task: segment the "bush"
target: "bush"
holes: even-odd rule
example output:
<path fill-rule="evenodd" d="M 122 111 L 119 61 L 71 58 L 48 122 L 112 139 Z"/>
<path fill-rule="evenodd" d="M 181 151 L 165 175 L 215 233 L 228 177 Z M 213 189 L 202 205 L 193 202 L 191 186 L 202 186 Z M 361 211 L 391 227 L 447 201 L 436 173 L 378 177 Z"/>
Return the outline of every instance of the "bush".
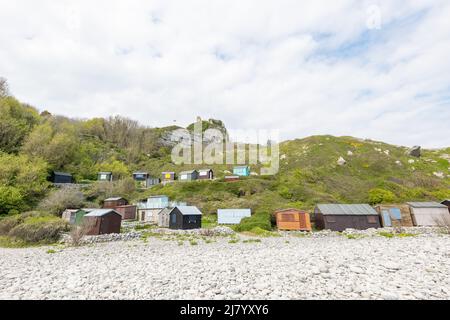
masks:
<path fill-rule="evenodd" d="M 23 217 L 20 215 L 16 215 L 12 216 L 9 216 L 4 218 L 0 220 L 0 236 L 8 235 L 11 230 L 23 222 Z"/>
<path fill-rule="evenodd" d="M 54 215 L 61 215 L 65 209 L 70 209 L 79 208 L 83 206 L 84 202 L 84 198 L 83 194 L 79 191 L 71 189 L 58 189 L 52 193 L 40 203 L 39 207 L 41 210 Z"/>
<path fill-rule="evenodd" d="M 369 203 L 373 205 L 374 205 L 382 203 L 390 203 L 394 202 L 395 198 L 395 194 L 390 191 L 382 189 L 377 188 L 375 189 L 371 189 L 369 192 Z"/>
<path fill-rule="evenodd" d="M 18 224 L 9 231 L 8 236 L 11 238 L 18 239 L 26 242 L 27 243 L 52 243 L 58 240 L 62 232 L 67 231 L 68 227 L 67 223 L 61 219 L 53 216 L 31 216 L 24 218 L 23 223 Z"/>
<path fill-rule="evenodd" d="M 107 198 L 119 195 L 126 198 L 130 198 L 136 190 L 135 181 L 131 178 L 126 178 L 128 179 L 119 180 L 111 182 L 97 182 L 93 184 L 91 188 L 87 192 L 87 196 L 88 200 L 92 201 L 97 200 L 103 200 Z"/>
<path fill-rule="evenodd" d="M 22 194 L 20 190 L 14 187 L 10 186 L 0 186 L 0 214 L 7 214 L 16 209 L 20 209 L 24 207 L 24 199 Z"/>
<path fill-rule="evenodd" d="M 270 214 L 266 213 L 256 213 L 252 216 L 247 218 L 242 219 L 240 223 L 236 226 L 234 227 L 235 231 L 239 232 L 250 231 L 255 228 L 259 228 L 268 231 L 272 231 L 271 218 Z"/>
<path fill-rule="evenodd" d="M 88 234 L 91 229 L 92 229 L 94 221 L 89 219 L 83 219 L 82 223 L 79 225 L 75 225 L 71 226 L 70 232 L 69 235 L 71 240 L 71 244 L 74 246 L 80 246 L 84 237 Z"/>

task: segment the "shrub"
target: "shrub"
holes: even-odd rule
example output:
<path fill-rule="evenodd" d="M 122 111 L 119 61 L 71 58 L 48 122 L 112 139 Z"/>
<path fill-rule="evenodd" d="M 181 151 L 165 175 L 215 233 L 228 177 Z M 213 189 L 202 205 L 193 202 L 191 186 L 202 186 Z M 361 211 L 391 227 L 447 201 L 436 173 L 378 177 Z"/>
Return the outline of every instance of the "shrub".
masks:
<path fill-rule="evenodd" d="M 40 203 L 39 208 L 43 211 L 47 212 L 54 215 L 61 215 L 64 210 L 68 209 L 79 208 L 83 206 L 84 202 L 84 198 L 83 194 L 79 191 L 71 189 L 58 189 L 52 193 Z"/>
<path fill-rule="evenodd" d="M 103 200 L 109 197 L 120 195 L 126 198 L 131 198 L 132 194 L 136 191 L 135 181 L 131 178 L 126 179 L 118 180 L 111 182 L 97 182 L 93 184 L 87 192 L 87 196 L 88 200 L 94 200 L 96 199 Z"/>
<path fill-rule="evenodd" d="M 0 236 L 8 235 L 8 234 L 11 230 L 12 229 L 23 222 L 23 217 L 20 215 L 16 215 L 12 216 L 9 216 L 4 218 L 0 220 Z"/>
<path fill-rule="evenodd" d="M 369 190 L 369 203 L 373 205 L 383 203 L 390 203 L 394 202 L 395 198 L 395 194 L 390 191 L 378 188 L 374 189 Z"/>
<path fill-rule="evenodd" d="M 250 231 L 255 228 L 259 228 L 268 231 L 272 230 L 271 219 L 271 218 L 270 214 L 266 213 L 256 213 L 252 216 L 247 218 L 242 219 L 239 225 L 238 225 L 234 227 L 235 231 L 239 232 Z"/>
<path fill-rule="evenodd" d="M 24 219 L 22 223 L 17 225 L 9 231 L 8 236 L 12 238 L 18 239 L 24 241 L 28 243 L 52 243 L 58 240 L 62 232 L 67 231 L 68 229 L 67 223 L 61 219 L 53 216 L 31 216 Z"/>
<path fill-rule="evenodd" d="M 71 244 L 74 246 L 80 246 L 82 242 L 82 240 L 88 233 L 92 228 L 95 221 L 88 219 L 83 219 L 82 223 L 78 225 L 74 225 L 71 227 L 69 235 L 71 239 Z"/>
<path fill-rule="evenodd" d="M 20 209 L 24 207 L 24 199 L 22 194 L 20 190 L 14 187 L 10 186 L 0 186 L 0 214 L 7 214 L 11 211 L 16 209 Z"/>

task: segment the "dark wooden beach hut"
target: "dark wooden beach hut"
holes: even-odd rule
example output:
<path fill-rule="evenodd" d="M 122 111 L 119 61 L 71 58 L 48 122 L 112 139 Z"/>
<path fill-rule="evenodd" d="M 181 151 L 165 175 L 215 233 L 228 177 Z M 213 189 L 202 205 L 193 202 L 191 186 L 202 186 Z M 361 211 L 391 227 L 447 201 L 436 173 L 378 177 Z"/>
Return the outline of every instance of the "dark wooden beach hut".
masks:
<path fill-rule="evenodd" d="M 123 206 L 128 205 L 128 201 L 125 198 L 121 197 L 110 197 L 112 198 L 105 199 L 103 204 L 103 208 L 109 208 L 114 209 L 120 206 Z"/>
<path fill-rule="evenodd" d="M 120 233 L 122 217 L 118 212 L 112 209 L 97 209 L 89 212 L 88 214 L 84 215 L 84 223 L 88 226 L 88 230 L 87 235 L 98 235 L 105 234 Z"/>
<path fill-rule="evenodd" d="M 51 181 L 56 184 L 72 184 L 74 180 L 72 174 L 64 172 L 53 171 L 51 175 Z"/>
<path fill-rule="evenodd" d="M 169 229 L 181 229 L 185 230 L 190 229 L 197 229 L 201 228 L 202 214 L 198 208 L 194 206 L 177 206 L 172 209 L 169 214 Z"/>
<path fill-rule="evenodd" d="M 371 228 L 380 228 L 380 219 L 378 213 L 368 204 L 318 204 L 314 210 L 315 220 L 315 225 L 317 229 L 328 229 L 334 231 L 343 231 L 346 229 L 354 229 L 363 230 Z"/>

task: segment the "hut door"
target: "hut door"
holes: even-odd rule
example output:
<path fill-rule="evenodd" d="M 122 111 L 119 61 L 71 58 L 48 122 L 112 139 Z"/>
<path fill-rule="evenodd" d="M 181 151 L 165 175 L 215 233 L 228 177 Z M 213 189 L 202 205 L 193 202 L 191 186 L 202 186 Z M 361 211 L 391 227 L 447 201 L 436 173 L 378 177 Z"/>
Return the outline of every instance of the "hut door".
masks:
<path fill-rule="evenodd" d="M 382 213 L 383 226 L 386 227 L 391 227 L 392 225 L 391 217 L 390 216 L 389 212 L 385 210 L 383 210 Z"/>

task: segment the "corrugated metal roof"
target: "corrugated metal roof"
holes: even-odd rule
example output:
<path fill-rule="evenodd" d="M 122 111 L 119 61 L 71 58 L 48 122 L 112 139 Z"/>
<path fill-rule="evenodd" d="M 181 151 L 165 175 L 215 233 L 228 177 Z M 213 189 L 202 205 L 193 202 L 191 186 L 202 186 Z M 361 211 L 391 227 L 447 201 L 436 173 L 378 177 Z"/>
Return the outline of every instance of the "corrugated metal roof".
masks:
<path fill-rule="evenodd" d="M 104 200 L 105 201 L 117 201 L 122 199 L 126 200 L 122 197 L 112 197 Z"/>
<path fill-rule="evenodd" d="M 148 175 L 148 172 L 134 172 L 133 175 Z"/>
<path fill-rule="evenodd" d="M 369 204 L 319 204 L 317 206 L 320 211 L 323 215 L 379 215 Z"/>
<path fill-rule="evenodd" d="M 103 216 L 112 212 L 120 215 L 118 212 L 112 209 L 97 209 L 92 211 L 90 211 L 87 215 L 86 213 L 85 217 L 94 217 Z"/>
<path fill-rule="evenodd" d="M 191 174 L 197 171 L 195 170 L 191 170 L 189 171 L 184 171 L 180 172 L 180 175 L 187 174 Z"/>
<path fill-rule="evenodd" d="M 306 211 L 294 208 L 288 208 L 284 209 L 280 209 L 273 211 L 276 213 L 280 212 L 280 213 L 288 211 L 296 211 L 301 213 L 305 213 Z"/>
<path fill-rule="evenodd" d="M 166 172 L 162 172 L 162 174 L 167 174 L 167 173 L 171 174 L 175 174 L 175 172 L 171 171 L 164 171 Z"/>
<path fill-rule="evenodd" d="M 234 169 L 240 169 L 244 168 L 245 169 L 249 168 L 249 166 L 235 166 Z"/>
<path fill-rule="evenodd" d="M 182 215 L 202 215 L 202 214 L 198 208 L 194 206 L 178 206 L 173 209 L 178 208 L 179 212 L 180 211 Z"/>
<path fill-rule="evenodd" d="M 218 209 L 217 212 L 218 214 L 227 213 L 234 213 L 246 215 L 251 215 L 251 209 Z"/>
<path fill-rule="evenodd" d="M 212 169 L 201 169 L 197 171 L 201 172 L 205 172 L 212 171 Z"/>
<path fill-rule="evenodd" d="M 408 205 L 414 208 L 446 208 L 448 207 L 444 205 L 436 202 L 407 202 Z"/>
<path fill-rule="evenodd" d="M 70 176 L 71 178 L 72 174 L 64 172 L 62 172 L 54 171 L 55 176 L 56 175 L 65 176 Z"/>
<path fill-rule="evenodd" d="M 100 172 L 97 174 L 112 174 L 112 172 Z"/>

